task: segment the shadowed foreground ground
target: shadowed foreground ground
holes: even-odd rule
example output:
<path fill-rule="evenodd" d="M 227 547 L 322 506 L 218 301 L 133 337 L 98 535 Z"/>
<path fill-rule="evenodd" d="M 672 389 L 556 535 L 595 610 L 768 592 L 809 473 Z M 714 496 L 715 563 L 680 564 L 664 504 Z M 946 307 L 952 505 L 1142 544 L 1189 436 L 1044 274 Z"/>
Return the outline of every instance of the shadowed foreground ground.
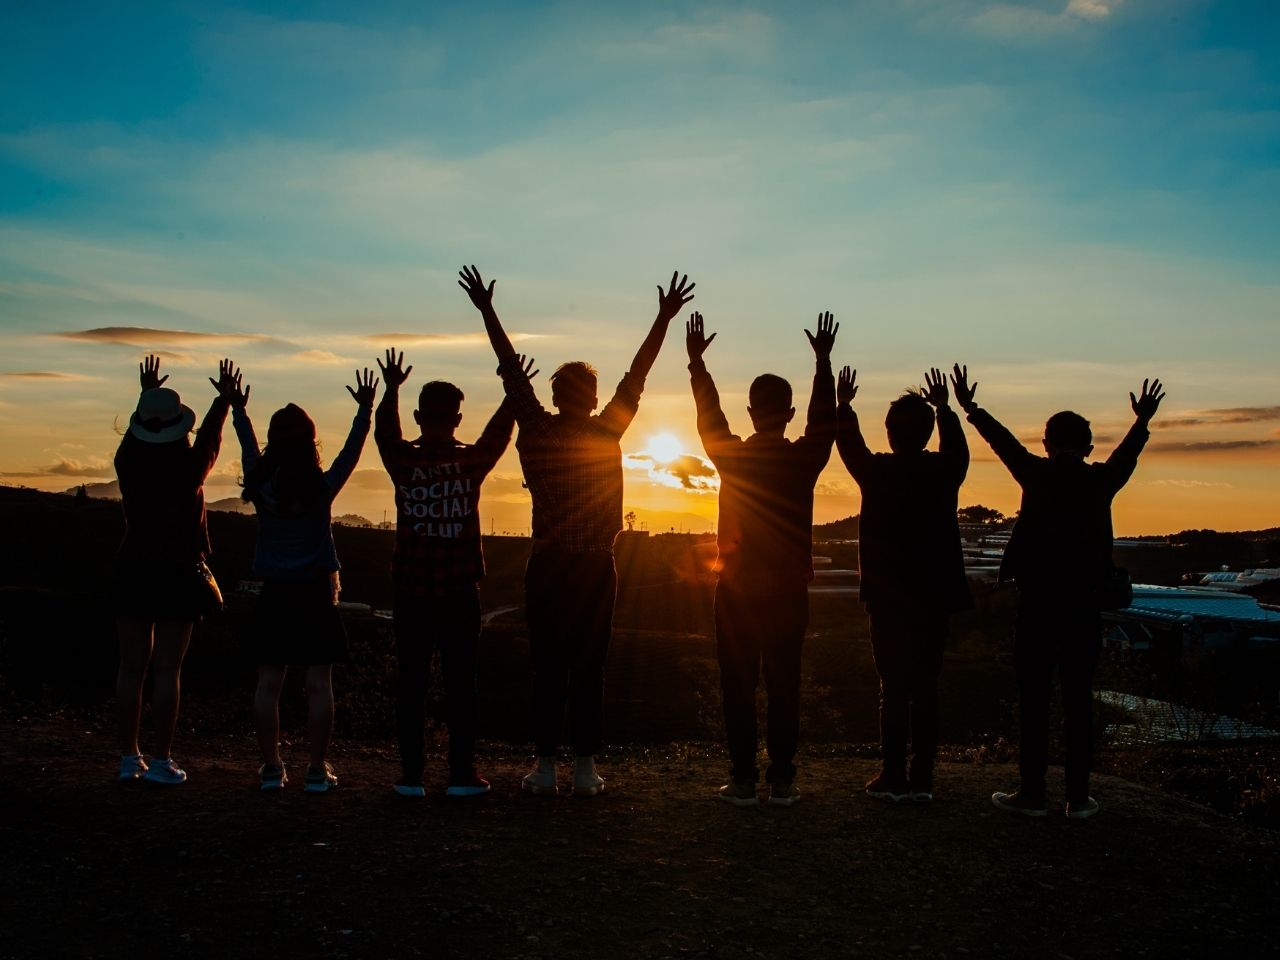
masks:
<path fill-rule="evenodd" d="M 391 793 L 395 756 L 386 749 L 339 744 L 334 759 L 344 784 L 330 796 L 304 796 L 297 781 L 280 797 L 258 794 L 248 739 L 205 740 L 181 755 L 193 779 L 181 788 L 114 785 L 110 742 L 69 722 L 9 721 L 0 745 L 0 854 L 8 868 L 0 881 L 0 956 L 378 957 L 1107 956 L 1274 956 L 1280 946 L 1273 899 L 1280 876 L 1280 836 L 1224 820 L 1197 806 L 1111 777 L 1094 786 L 1104 811 L 1089 822 L 1011 818 L 991 808 L 987 796 L 1015 776 L 1010 766 L 946 765 L 933 806 L 886 807 L 858 795 L 875 762 L 810 755 L 802 761 L 803 802 L 790 809 L 738 810 L 711 799 L 724 765 L 719 748 L 697 746 L 616 753 L 605 768 L 609 790 L 597 800 L 538 800 L 518 794 L 524 755 L 492 753 L 482 768 L 495 782 L 495 796 L 478 802 L 407 801 Z M 286 751 L 300 775 L 305 755 Z"/>

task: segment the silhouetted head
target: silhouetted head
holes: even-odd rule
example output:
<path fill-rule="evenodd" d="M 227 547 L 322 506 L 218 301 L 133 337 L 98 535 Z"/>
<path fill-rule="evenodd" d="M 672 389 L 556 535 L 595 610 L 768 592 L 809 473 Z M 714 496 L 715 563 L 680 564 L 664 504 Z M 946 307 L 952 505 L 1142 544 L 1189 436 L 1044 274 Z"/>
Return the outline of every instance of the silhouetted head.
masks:
<path fill-rule="evenodd" d="M 291 403 L 273 414 L 268 425 L 267 442 L 261 456 L 244 478 L 242 496 L 245 501 L 254 500 L 263 490 L 265 484 L 270 483 L 276 504 L 285 512 L 301 512 L 329 494 L 322 471 L 314 421 L 301 407 Z"/>
<path fill-rule="evenodd" d="M 414 413 L 414 418 L 420 427 L 424 436 L 452 436 L 454 431 L 460 423 L 462 416 L 460 409 L 465 394 L 455 385 L 445 381 L 432 381 L 425 384 L 420 391 L 417 409 Z"/>
<path fill-rule="evenodd" d="M 920 393 L 908 391 L 890 404 L 885 423 L 891 448 L 896 453 L 909 453 L 923 450 L 931 437 L 935 424 L 935 412 L 928 402 Z"/>
<path fill-rule="evenodd" d="M 550 378 L 552 389 L 552 403 L 561 413 L 574 417 L 586 418 L 597 407 L 597 370 L 585 361 L 571 361 L 560 365 Z"/>
<path fill-rule="evenodd" d="M 753 381 L 749 390 L 749 404 L 748 411 L 757 432 L 783 431 L 794 416 L 795 411 L 792 405 L 792 388 L 788 381 L 774 374 L 762 374 Z"/>
<path fill-rule="evenodd" d="M 1043 443 L 1045 451 L 1050 457 L 1061 456 L 1088 457 L 1093 448 L 1090 423 L 1077 413 L 1070 411 L 1062 411 L 1051 416 L 1045 426 Z"/>

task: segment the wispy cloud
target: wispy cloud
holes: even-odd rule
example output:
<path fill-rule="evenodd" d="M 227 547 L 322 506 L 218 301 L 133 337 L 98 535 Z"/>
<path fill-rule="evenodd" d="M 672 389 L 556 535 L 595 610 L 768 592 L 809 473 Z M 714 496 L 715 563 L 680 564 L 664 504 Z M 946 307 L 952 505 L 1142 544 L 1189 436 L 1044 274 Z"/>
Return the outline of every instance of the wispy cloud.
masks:
<path fill-rule="evenodd" d="M 1158 479 L 1144 482 L 1148 486 L 1165 486 L 1191 489 L 1210 488 L 1234 488 L 1234 484 L 1221 481 L 1208 481 L 1192 479 Z"/>
<path fill-rule="evenodd" d="M 193 347 L 268 341 L 274 339 L 263 334 L 245 333 L 215 333 L 122 326 L 118 327 L 101 327 L 78 331 L 56 332 L 50 335 L 58 338 L 90 343 L 129 346 L 172 345 Z"/>
<path fill-rule="evenodd" d="M 110 477 L 114 475 L 114 468 L 111 462 L 105 458 L 93 457 L 86 460 L 59 457 L 52 464 L 23 471 L 13 471 L 0 473 L 0 477 L 19 479 L 38 479 L 54 477 Z"/>
<path fill-rule="evenodd" d="M 1213 454 L 1274 449 L 1280 446 L 1280 439 L 1234 439 L 1232 440 L 1212 440 L 1181 442 L 1171 441 L 1159 441 L 1149 444 L 1147 448 L 1152 453 Z"/>
<path fill-rule="evenodd" d="M 1156 420 L 1156 427 L 1163 429 L 1177 429 L 1224 424 L 1238 424 L 1276 421 L 1280 420 L 1280 406 L 1259 406 L 1257 407 L 1238 407 L 1189 411 L 1186 416 L 1166 418 L 1161 417 Z"/>
<path fill-rule="evenodd" d="M 1001 39 L 1012 40 L 1044 40 L 1078 28 L 1083 23 L 1095 23 L 1107 19 L 1121 0 L 1069 0 L 1058 12 L 1025 5 L 1009 4 L 995 4 L 985 8 L 970 18 L 969 24 L 978 32 Z"/>
<path fill-rule="evenodd" d="M 51 371 L 0 371 L 0 378 L 19 379 L 37 381 L 88 381 L 96 378 L 80 374 Z"/>
<path fill-rule="evenodd" d="M 487 347 L 489 343 L 486 333 L 418 333 L 382 333 L 368 334 L 363 338 L 366 342 L 379 346 L 417 346 L 422 345 L 446 348 L 464 348 Z M 514 343 L 547 338 L 548 334 L 510 333 L 510 340 Z"/>

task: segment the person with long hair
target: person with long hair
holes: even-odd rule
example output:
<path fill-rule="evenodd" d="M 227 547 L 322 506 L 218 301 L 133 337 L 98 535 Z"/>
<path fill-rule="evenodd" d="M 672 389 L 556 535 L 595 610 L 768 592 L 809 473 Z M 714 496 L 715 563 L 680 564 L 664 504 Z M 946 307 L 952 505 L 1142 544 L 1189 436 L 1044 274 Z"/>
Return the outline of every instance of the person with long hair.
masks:
<path fill-rule="evenodd" d="M 279 701 L 288 665 L 303 665 L 308 702 L 309 764 L 304 783 L 305 792 L 325 793 L 338 783 L 332 764 L 326 758 L 332 734 L 334 710 L 332 664 L 346 660 L 346 634 L 337 606 L 340 591 L 339 564 L 331 530 L 331 504 L 354 471 L 369 431 L 378 381 L 366 368 L 348 390 L 358 407 L 345 445 L 327 471 L 321 465 L 314 422 L 302 408 L 292 403 L 273 413 L 269 423 L 266 446 L 261 452 L 246 408 L 250 392 L 238 382 L 231 400 L 233 423 L 242 449 L 243 500 L 254 505 L 259 523 L 253 570 L 263 581 L 253 637 L 253 652 L 259 668 L 253 714 L 261 752 L 260 783 L 262 791 L 282 790 L 288 778 L 279 750 Z"/>
<path fill-rule="evenodd" d="M 120 747 L 119 780 L 175 785 L 185 782 L 188 774 L 171 758 L 180 697 L 180 672 L 193 627 L 207 606 L 209 575 L 205 562 L 211 550 L 207 529 L 203 485 L 219 454 L 230 394 L 240 375 L 230 360 L 221 361 L 218 380 L 209 379 L 218 392 L 192 442 L 189 437 L 197 416 L 159 374 L 159 357 L 149 355 L 139 366 L 141 394 L 114 459 L 127 526 L 115 560 L 113 593 L 120 653 L 116 687 L 117 728 Z M 138 748 L 143 683 L 149 666 L 153 675 L 152 707 L 155 725 L 155 751 L 148 760 Z"/>

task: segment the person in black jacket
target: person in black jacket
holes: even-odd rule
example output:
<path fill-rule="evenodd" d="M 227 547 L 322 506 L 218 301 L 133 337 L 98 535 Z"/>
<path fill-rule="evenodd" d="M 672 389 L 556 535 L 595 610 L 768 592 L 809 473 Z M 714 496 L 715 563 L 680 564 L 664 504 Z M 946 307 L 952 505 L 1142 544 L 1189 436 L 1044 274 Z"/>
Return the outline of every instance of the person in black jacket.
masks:
<path fill-rule="evenodd" d="M 1104 590 L 1113 575 L 1111 501 L 1132 475 L 1149 434 L 1148 426 L 1164 396 L 1160 380 L 1144 381 L 1140 396 L 1129 395 L 1136 422 L 1105 462 L 1088 463 L 1093 447 L 1089 422 L 1071 410 L 1054 414 L 1046 423 L 1043 442 L 1046 457 L 1033 455 L 1002 425 L 973 401 L 977 384 L 968 384 L 967 368 L 955 367 L 953 381 L 956 397 L 971 422 L 1022 487 L 1021 508 L 1001 565 L 1000 580 L 1015 580 L 1019 592 L 1015 641 L 1015 668 L 1019 690 L 1021 726 L 1020 787 L 1012 793 L 996 792 L 991 799 L 999 809 L 1038 817 L 1047 814 L 1045 777 L 1048 763 L 1048 718 L 1053 671 L 1059 672 L 1063 707 L 1067 817 L 1085 819 L 1098 811 L 1098 803 L 1088 792 L 1093 743 L 1092 714 L 1092 677 L 1101 648 L 1101 616 Z"/>
<path fill-rule="evenodd" d="M 938 685 L 950 613 L 972 605 L 963 565 L 957 514 L 958 491 L 967 473 L 969 453 L 959 418 L 950 407 L 945 375 L 935 368 L 926 374 L 926 389 L 906 393 L 891 404 L 885 422 L 892 453 L 871 453 L 851 404 L 856 394 L 855 373 L 845 366 L 837 383 L 838 421 L 837 450 L 862 493 L 859 541 L 860 598 L 869 615 L 872 649 L 880 683 L 881 772 L 865 786 L 868 796 L 892 802 L 932 800 L 938 737 Z M 937 453 L 925 450 L 937 420 L 940 447 Z M 908 740 L 912 748 L 908 773 Z"/>

